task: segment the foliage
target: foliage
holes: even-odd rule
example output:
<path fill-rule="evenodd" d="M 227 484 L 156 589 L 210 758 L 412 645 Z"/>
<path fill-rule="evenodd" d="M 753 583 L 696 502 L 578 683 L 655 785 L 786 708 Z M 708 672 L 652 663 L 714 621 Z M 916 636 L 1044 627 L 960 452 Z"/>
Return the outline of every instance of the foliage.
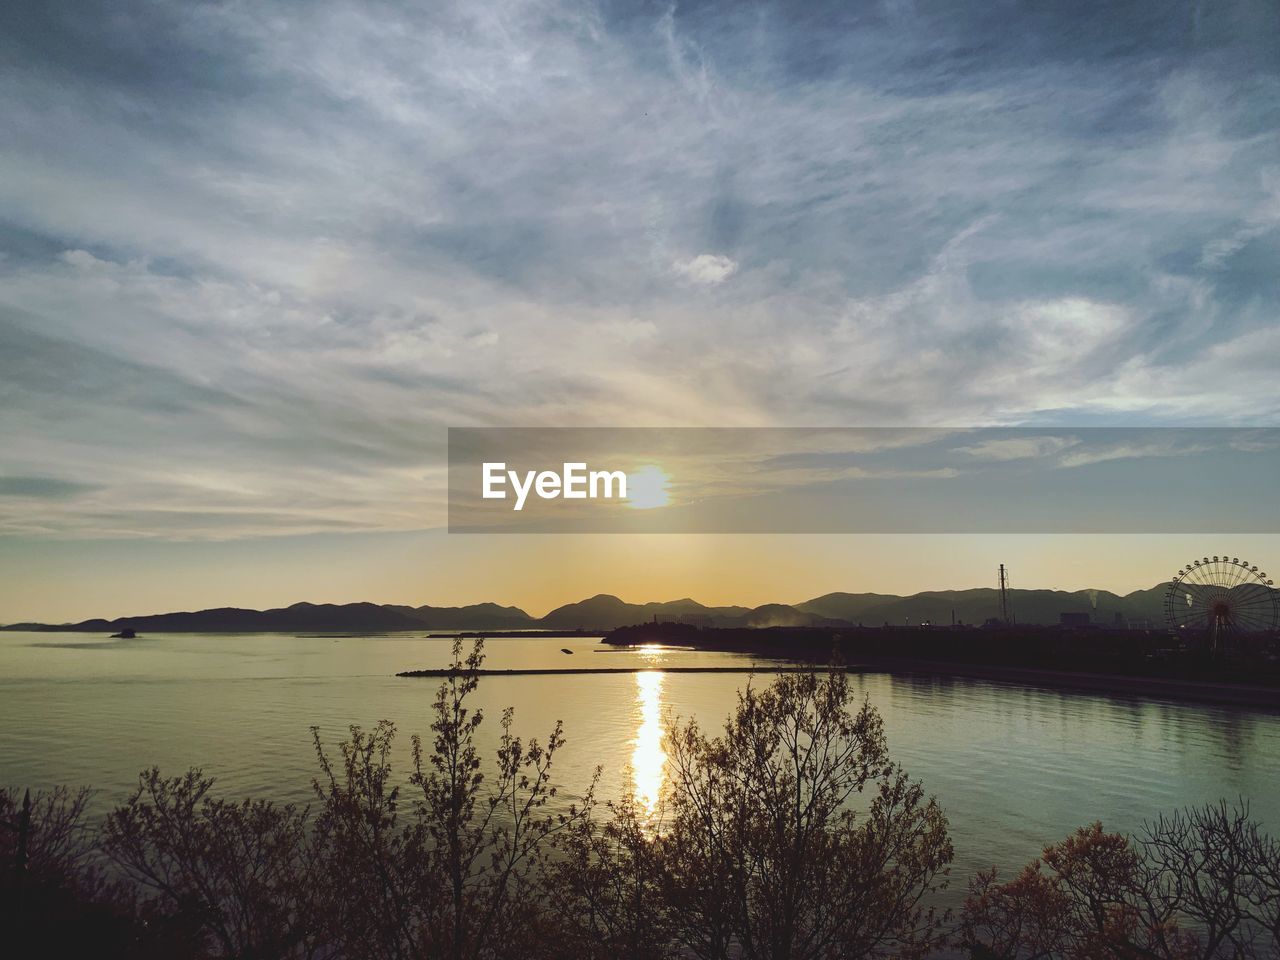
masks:
<path fill-rule="evenodd" d="M 1160 817 L 1133 839 L 1105 832 L 1099 822 L 1081 829 L 1061 843 L 1052 846 L 1011 881 L 1002 883 L 994 870 L 980 874 L 971 885 L 961 922 L 961 940 L 975 957 L 1018 960 L 1150 957 L 1168 960 L 1280 957 L 1280 844 L 1261 833 L 1243 801 L 1233 807 L 1224 802 Z"/>
<path fill-rule="evenodd" d="M 140 958 L 163 955 L 140 949 L 130 889 L 108 879 L 98 865 L 97 835 L 85 819 L 91 791 L 58 787 L 32 794 L 0 788 L 0 931 L 14 956 L 83 956 Z M 29 802 L 25 824 L 21 796 Z"/>
<path fill-rule="evenodd" d="M 407 770 L 394 767 L 396 729 L 390 722 L 359 728 L 331 751 L 313 729 L 318 767 L 314 808 L 221 797 L 198 768 L 176 778 L 145 770 L 133 794 L 95 829 L 86 822 L 87 790 L 36 793 L 24 830 L 16 792 L 0 793 L 0 919 L 22 955 L 241 960 L 615 960 L 833 960 L 837 958 L 922 957 L 950 945 L 984 960 L 1194 960 L 1280 957 L 1280 843 L 1262 833 L 1243 802 L 1185 810 L 1153 821 L 1132 838 L 1085 826 L 1006 881 L 990 870 L 974 878 L 954 932 L 931 905 L 946 885 L 953 853 L 945 815 L 889 757 L 881 719 L 869 703 L 853 703 L 845 672 L 786 674 L 765 689 L 747 688 L 720 732 L 708 735 L 694 722 L 674 726 L 666 742 L 668 785 L 656 811 L 640 804 L 631 790 L 603 807 L 594 798 L 595 780 L 575 803 L 559 798 L 554 762 L 566 741 L 558 723 L 544 742 L 517 737 L 511 710 L 503 712 L 489 757 L 480 745 L 484 715 L 472 706 L 484 653 L 455 642 L 453 668 L 435 693 L 429 738 L 412 737 Z"/>
<path fill-rule="evenodd" d="M 625 791 L 621 799 L 607 805 L 608 817 L 583 816 L 559 841 L 558 856 L 550 864 L 543 884 L 548 925 L 554 932 L 542 950 L 543 956 L 597 960 L 657 960 L 673 955 L 673 918 L 676 908 L 668 883 L 670 849 L 656 833 L 657 823 L 642 813 L 632 791 Z"/>
<path fill-rule="evenodd" d="M 720 736 L 708 737 L 692 722 L 675 731 L 668 746 L 673 768 L 671 832 L 663 839 L 680 943 L 698 957 L 797 958 L 915 956 L 940 942 L 940 920 L 923 901 L 944 886 L 952 851 L 942 810 L 889 761 L 881 719 L 868 702 L 852 712 L 846 672 L 834 669 L 829 675 L 786 674 L 765 691 L 746 690 Z M 866 790 L 873 795 L 863 811 L 855 803 Z"/>
<path fill-rule="evenodd" d="M 336 767 L 313 732 L 322 775 L 314 784 L 322 809 L 317 819 L 315 843 L 323 876 L 343 878 L 329 886 L 323 913 L 330 918 L 328 938 L 340 955 L 361 958 L 447 957 L 456 960 L 525 955 L 529 931 L 537 928 L 538 879 L 543 876 L 553 837 L 582 818 L 582 807 L 572 805 L 554 814 L 546 809 L 558 791 L 552 779 L 554 757 L 565 741 L 558 723 L 545 744 L 515 737 L 511 710 L 503 713 L 500 737 L 488 780 L 476 741 L 484 716 L 466 705 L 477 684 L 484 651 L 480 640 L 464 658 L 460 639 L 454 643 L 453 669 L 434 699 L 431 750 L 416 735 L 412 741 L 412 769 L 404 795 L 394 782 L 390 756 L 396 728 L 385 721 L 368 734 L 352 726 L 350 740 L 340 745 L 340 763 Z"/>
<path fill-rule="evenodd" d="M 164 778 L 156 768 L 143 773 L 131 798 L 106 817 L 101 844 L 106 855 L 139 892 L 150 923 L 188 931 L 204 955 L 260 960 L 313 956 L 315 943 L 309 935 L 317 919 L 310 876 L 305 811 L 260 800 L 233 802 L 211 795 L 214 782 L 195 769 L 180 777 Z"/>

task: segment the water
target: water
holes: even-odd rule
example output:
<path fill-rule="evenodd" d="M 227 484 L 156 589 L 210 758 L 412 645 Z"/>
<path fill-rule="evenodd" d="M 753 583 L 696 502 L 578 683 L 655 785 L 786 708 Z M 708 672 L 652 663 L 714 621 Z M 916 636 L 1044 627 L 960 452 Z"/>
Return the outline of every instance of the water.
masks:
<path fill-rule="evenodd" d="M 78 634 L 0 633 L 0 783 L 12 786 L 94 785 L 99 812 L 125 797 L 141 769 L 155 764 L 168 774 L 199 764 L 230 793 L 307 802 L 316 769 L 309 728 L 319 724 L 324 741 L 335 743 L 350 725 L 392 719 L 402 732 L 398 761 L 406 764 L 409 732 L 429 733 L 430 705 L 439 680 L 396 678 L 396 671 L 448 665 L 450 641 L 417 637 L 296 637 L 284 635 L 169 635 L 118 641 Z M 1015 869 L 1078 826 L 1099 818 L 1107 829 L 1132 831 L 1160 812 L 1223 798 L 1250 798 L 1255 816 L 1273 833 L 1280 832 L 1280 713 L 1106 696 L 979 681 L 876 673 L 852 678 L 858 696 L 867 695 L 883 715 L 892 755 L 940 801 L 952 822 L 957 890 L 979 868 Z M 662 673 L 666 665 L 750 665 L 747 656 L 673 649 L 616 650 L 584 638 L 489 640 L 486 666 L 496 668 L 643 666 L 637 674 L 488 677 L 476 695 L 494 734 L 502 707 L 515 707 L 517 734 L 543 738 L 558 718 L 569 736 L 555 776 L 569 794 L 585 785 L 597 764 L 603 768 L 600 794 L 615 797 L 631 769 L 641 803 L 652 803 L 663 780 L 662 734 L 672 715 L 698 718 L 705 728 L 719 725 L 748 675 Z"/>

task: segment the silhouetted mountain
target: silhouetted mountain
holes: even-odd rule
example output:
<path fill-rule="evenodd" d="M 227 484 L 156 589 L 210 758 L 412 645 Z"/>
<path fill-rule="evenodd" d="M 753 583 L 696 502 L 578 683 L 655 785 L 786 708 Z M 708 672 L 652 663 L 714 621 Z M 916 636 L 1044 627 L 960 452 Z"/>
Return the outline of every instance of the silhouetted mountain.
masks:
<path fill-rule="evenodd" d="M 999 615 L 999 592 L 991 587 L 956 591 L 928 591 L 905 597 L 865 594 L 833 593 L 796 605 L 800 610 L 874 626 L 887 622 L 896 625 L 928 621 L 938 624 L 950 624 L 953 613 L 958 622 L 977 624 Z M 1095 623 L 1112 625 L 1118 613 L 1123 621 L 1163 621 L 1165 584 L 1150 589 L 1137 591 L 1122 597 L 1107 591 L 1009 590 L 1009 597 L 1015 620 L 1020 623 L 1049 625 L 1058 623 L 1062 613 L 1087 613 Z"/>
<path fill-rule="evenodd" d="M 218 608 L 199 611 L 124 617 L 109 621 L 97 619 L 74 624 L 51 626 L 37 624 L 9 625 L 3 629 L 67 630 L 90 632 L 106 631 L 115 632 L 128 627 L 141 634 L 152 632 L 207 632 L 388 631 L 421 630 L 424 624 L 418 619 L 373 603 L 329 604 L 298 603 L 288 607 L 261 611 L 237 608 Z"/>
<path fill-rule="evenodd" d="M 504 606 L 490 602 L 458 607 L 437 607 L 426 605 L 415 607 L 404 605 L 386 605 L 386 609 L 393 610 L 420 621 L 426 627 L 436 629 L 519 629 L 537 626 L 537 622 L 524 611 L 514 606 Z"/>
<path fill-rule="evenodd" d="M 796 605 L 796 609 L 827 618 L 857 621 L 865 610 L 880 604 L 905 599 L 899 596 L 874 593 L 853 593 L 837 592 L 824 595 Z"/>
<path fill-rule="evenodd" d="M 539 626 L 551 629 L 613 629 L 617 627 L 659 619 L 663 621 L 679 620 L 708 625 L 744 625 L 750 609 L 743 606 L 709 607 L 688 598 L 673 601 L 638 604 L 626 603 L 616 596 L 601 594 L 588 599 L 556 608 L 538 621 Z"/>
<path fill-rule="evenodd" d="M 812 612 L 800 610 L 796 607 L 784 604 L 765 604 L 751 610 L 745 619 L 745 625 L 752 628 L 785 627 L 844 626 L 852 623 L 846 619 L 828 617 Z"/>
<path fill-rule="evenodd" d="M 35 623 L 9 624 L 0 630 L 52 630 L 114 633 L 126 628 L 141 632 L 377 632 L 439 630 L 501 630 L 506 629 L 603 630 L 656 620 L 719 627 L 810 627 L 858 624 L 950 623 L 953 613 L 957 621 L 976 625 L 999 614 L 999 595 L 994 588 L 955 591 L 928 591 L 905 597 L 880 594 L 830 593 L 796 605 L 767 604 L 754 608 L 739 606 L 709 607 L 691 599 L 635 604 L 605 593 L 557 608 L 539 619 L 516 607 L 487 603 L 458 607 L 380 605 L 371 603 L 331 604 L 300 603 L 265 611 L 231 608 L 82 621 L 74 624 L 49 625 Z M 1058 624 L 1061 613 L 1087 613 L 1096 624 L 1113 625 L 1117 615 L 1125 622 L 1163 622 L 1165 584 L 1121 596 L 1105 591 L 1010 590 L 1010 598 L 1016 621 L 1027 624 Z"/>

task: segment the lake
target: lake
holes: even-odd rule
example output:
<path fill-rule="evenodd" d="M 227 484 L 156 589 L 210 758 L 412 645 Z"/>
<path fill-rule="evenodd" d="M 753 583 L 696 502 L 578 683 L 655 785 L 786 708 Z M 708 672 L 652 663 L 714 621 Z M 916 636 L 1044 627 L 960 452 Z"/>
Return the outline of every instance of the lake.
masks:
<path fill-rule="evenodd" d="M 10 786 L 93 785 L 97 811 L 123 799 L 145 766 L 173 774 L 199 764 L 229 793 L 307 802 L 316 769 L 309 728 L 318 724 L 327 743 L 337 743 L 349 724 L 391 719 L 401 730 L 398 757 L 406 770 L 409 733 L 429 734 L 430 706 L 440 680 L 396 678 L 398 670 L 447 666 L 451 641 L 418 636 L 322 637 L 181 634 L 120 640 L 82 634 L 2 632 L 0 644 L 0 783 Z M 954 900 L 973 871 L 993 864 L 1013 870 L 1078 826 L 1099 818 L 1108 829 L 1134 831 L 1148 818 L 1183 805 L 1244 796 L 1267 829 L 1280 833 L 1280 713 L 1083 693 L 977 680 L 870 673 L 851 677 L 858 696 L 867 695 L 884 717 L 891 753 L 940 800 L 949 817 L 956 851 Z M 557 719 L 563 720 L 568 740 L 555 776 L 568 794 L 580 791 L 600 764 L 602 799 L 616 796 L 630 768 L 642 803 L 652 802 L 663 780 L 662 736 L 671 716 L 696 717 L 706 728 L 719 726 L 744 683 L 768 683 L 766 675 L 663 673 L 664 666 L 750 666 L 750 656 L 655 647 L 617 650 L 583 637 L 492 639 L 486 643 L 486 668 L 639 666 L 636 674 L 485 677 L 476 696 L 494 736 L 502 707 L 515 707 L 517 734 L 543 738 Z"/>

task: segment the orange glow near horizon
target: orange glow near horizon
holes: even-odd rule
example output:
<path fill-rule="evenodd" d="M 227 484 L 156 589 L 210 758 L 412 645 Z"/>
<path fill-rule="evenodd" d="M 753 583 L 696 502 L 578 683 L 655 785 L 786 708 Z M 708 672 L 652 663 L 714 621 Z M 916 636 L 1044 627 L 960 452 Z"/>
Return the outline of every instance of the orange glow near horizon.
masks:
<path fill-rule="evenodd" d="M 634 603 L 691 598 L 711 606 L 801 602 L 833 591 L 904 594 L 995 585 L 997 565 L 1007 563 L 1014 588 L 1104 589 L 1121 594 L 1162 583 L 1189 558 L 1221 552 L 1223 539 L 1189 535 L 1108 536 L 738 535 L 452 535 L 438 532 L 208 542 L 81 541 L 0 543 L 0 622 L 65 622 L 227 606 L 264 609 L 305 601 L 323 603 L 371 602 L 457 606 L 485 602 L 517 606 L 536 618 L 558 606 L 603 593 Z M 1280 535 L 1232 536 L 1230 548 L 1272 568 L 1280 564 Z"/>

